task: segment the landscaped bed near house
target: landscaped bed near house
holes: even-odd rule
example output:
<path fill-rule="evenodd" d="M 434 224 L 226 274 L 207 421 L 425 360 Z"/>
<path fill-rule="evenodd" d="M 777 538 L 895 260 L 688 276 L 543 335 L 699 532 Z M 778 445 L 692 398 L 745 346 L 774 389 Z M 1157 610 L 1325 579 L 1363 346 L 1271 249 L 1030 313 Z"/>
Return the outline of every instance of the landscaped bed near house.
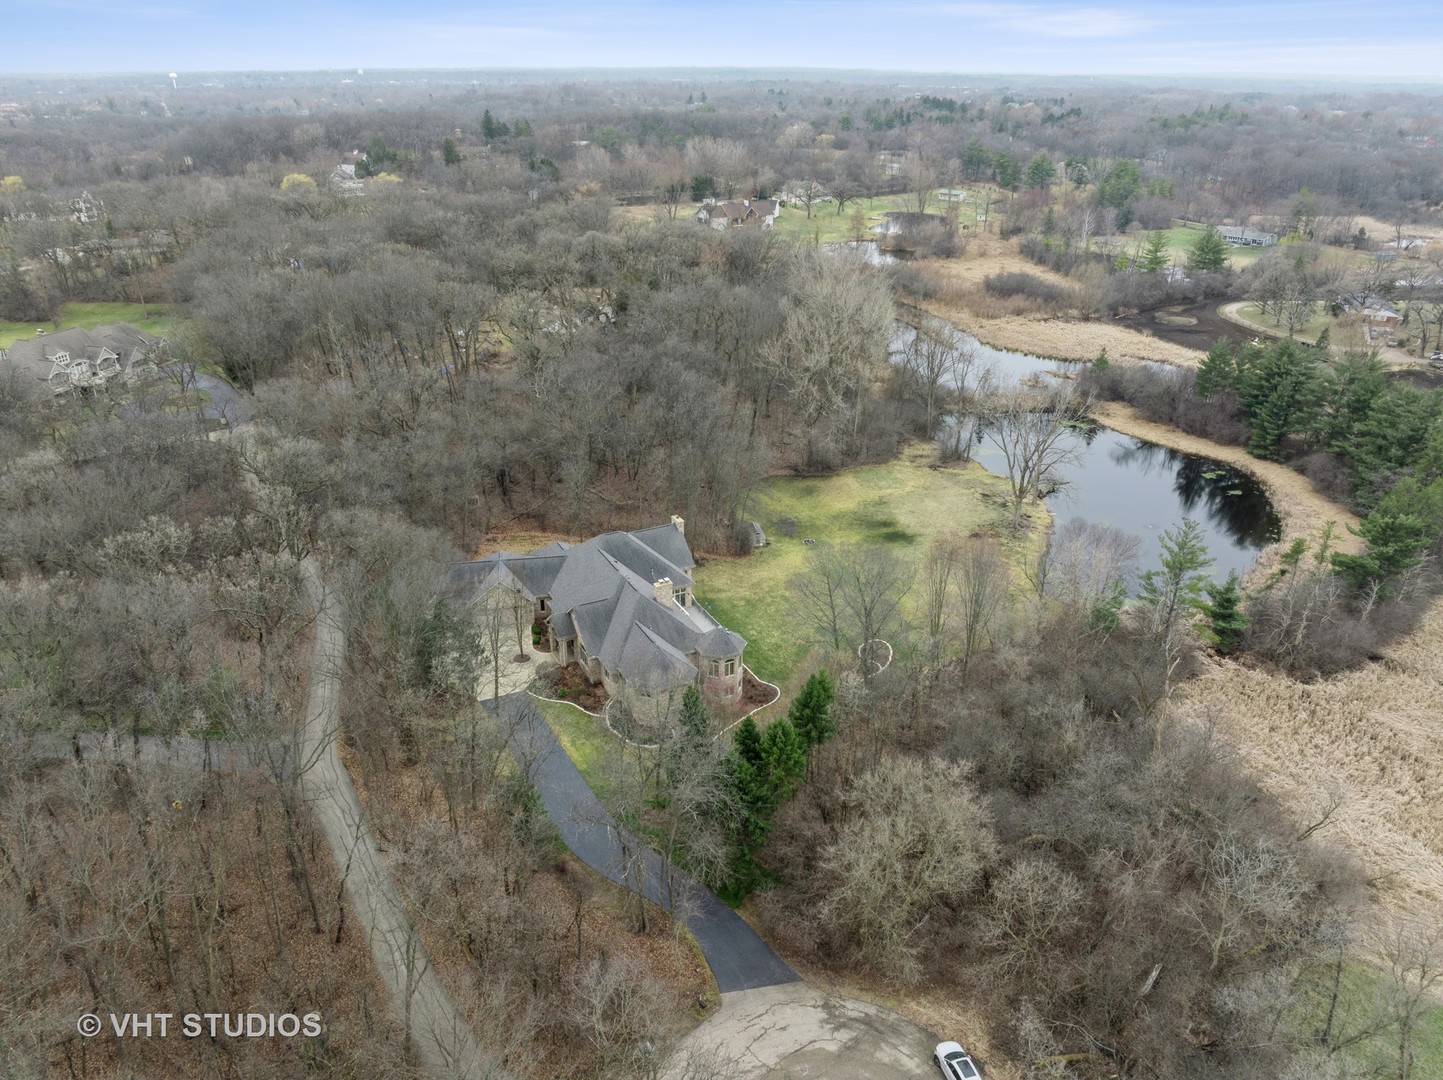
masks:
<path fill-rule="evenodd" d="M 1033 527 L 1019 538 L 1006 529 L 1008 482 L 976 465 L 935 468 L 933 444 L 911 444 L 897 460 L 883 465 L 858 467 L 825 477 L 774 477 L 760 486 L 747 512 L 761 523 L 771 543 L 747 557 L 708 559 L 694 571 L 696 597 L 721 623 L 748 639 L 745 660 L 758 676 L 790 690 L 789 680 L 819 641 L 818 630 L 795 610 L 790 581 L 807 566 L 807 553 L 818 544 L 872 544 L 892 547 L 907 558 L 920 559 L 933 539 L 950 532 L 996 536 L 1020 567 L 1024 558 L 1035 558 L 1046 538 L 1046 509 L 1032 504 Z M 909 616 L 916 608 L 909 601 L 902 609 Z"/>
<path fill-rule="evenodd" d="M 539 691 L 548 697 L 557 698 L 576 705 L 592 713 L 600 713 L 607 703 L 608 695 L 604 685 L 599 683 L 593 685 L 582 670 L 579 663 L 573 662 L 562 667 L 558 666 L 548 672 L 546 678 L 549 682 Z"/>

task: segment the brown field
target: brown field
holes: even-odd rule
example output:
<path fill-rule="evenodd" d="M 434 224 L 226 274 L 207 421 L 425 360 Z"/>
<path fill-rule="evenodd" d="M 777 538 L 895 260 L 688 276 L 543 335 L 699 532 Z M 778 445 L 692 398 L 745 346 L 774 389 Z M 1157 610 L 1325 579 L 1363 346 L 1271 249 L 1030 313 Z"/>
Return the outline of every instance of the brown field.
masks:
<path fill-rule="evenodd" d="M 1322 836 L 1344 842 L 1362 858 L 1368 876 L 1386 910 L 1395 914 L 1443 920 L 1443 789 L 1437 782 L 1438 761 L 1443 760 L 1443 722 L 1437 706 L 1443 685 L 1443 599 L 1434 603 L 1417 632 L 1385 648 L 1383 658 L 1355 671 L 1309 685 L 1230 661 L 1217 661 L 1182 690 L 1180 707 L 1210 722 L 1241 750 L 1267 787 L 1284 799 L 1303 821 L 1333 792 L 1343 800 L 1335 822 Z"/>
<path fill-rule="evenodd" d="M 942 287 L 942 296 L 919 305 L 991 346 L 1065 360 L 1092 360 L 1105 346 L 1111 359 L 1118 361 L 1152 360 L 1187 367 L 1197 367 L 1205 354 L 1117 324 L 1037 314 L 1006 313 L 1001 304 L 981 303 L 983 278 L 1002 272 L 1023 271 L 1067 290 L 1077 287 L 1073 280 L 1037 265 L 1018 254 L 1015 243 L 985 236 L 974 237 L 965 255 L 960 258 L 919 260 L 914 264 L 932 274 Z"/>

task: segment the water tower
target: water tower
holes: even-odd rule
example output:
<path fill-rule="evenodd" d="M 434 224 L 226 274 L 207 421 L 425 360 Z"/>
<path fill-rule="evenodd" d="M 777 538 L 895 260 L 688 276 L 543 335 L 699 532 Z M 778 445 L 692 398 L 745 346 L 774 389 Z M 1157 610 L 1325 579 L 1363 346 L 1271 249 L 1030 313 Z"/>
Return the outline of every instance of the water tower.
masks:
<path fill-rule="evenodd" d="M 177 89 L 177 80 L 178 76 L 176 72 L 172 72 L 168 74 L 168 78 L 170 79 L 173 89 Z"/>

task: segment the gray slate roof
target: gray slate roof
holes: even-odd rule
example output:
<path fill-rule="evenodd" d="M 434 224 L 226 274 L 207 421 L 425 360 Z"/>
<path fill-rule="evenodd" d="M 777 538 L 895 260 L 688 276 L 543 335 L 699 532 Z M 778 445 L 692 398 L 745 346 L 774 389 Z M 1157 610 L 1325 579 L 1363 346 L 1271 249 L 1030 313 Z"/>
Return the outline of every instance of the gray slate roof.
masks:
<path fill-rule="evenodd" d="M 81 356 L 96 359 L 107 349 L 116 354 L 123 363 L 139 358 L 136 353 L 146 354 L 159 344 L 159 340 L 128 324 L 107 324 L 90 331 L 75 327 L 44 335 L 22 338 L 5 350 L 5 360 L 21 373 L 41 380 L 48 379 L 53 370 L 53 356 L 66 352 L 75 360 Z"/>
<path fill-rule="evenodd" d="M 669 577 L 674 588 L 687 588 L 694 583 L 688 571 L 696 566 L 682 530 L 674 523 L 631 532 L 609 532 L 572 546 L 558 541 L 526 556 L 501 551 L 451 569 L 452 593 L 463 602 L 474 602 L 494 588 L 505 585 L 533 600 L 549 597 L 552 627 L 559 639 L 578 636 L 588 655 L 598 658 L 605 671 L 652 692 L 689 685 L 699 675 L 695 659 L 740 656 L 746 640 L 720 626 L 704 609 L 656 599 L 653 583 Z"/>

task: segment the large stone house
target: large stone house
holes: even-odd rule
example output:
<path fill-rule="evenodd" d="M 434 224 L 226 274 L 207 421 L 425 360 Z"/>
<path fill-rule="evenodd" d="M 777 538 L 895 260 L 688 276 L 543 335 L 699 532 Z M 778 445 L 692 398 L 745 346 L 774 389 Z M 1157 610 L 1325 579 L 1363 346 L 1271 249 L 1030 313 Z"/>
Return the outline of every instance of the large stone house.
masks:
<path fill-rule="evenodd" d="M 55 395 L 102 386 L 117 378 L 128 380 L 153 372 L 165 356 L 166 341 L 124 323 L 100 325 L 93 332 L 76 327 L 53 333 L 38 331 L 34 337 L 21 339 L 0 353 L 0 365 L 6 365 L 23 377 L 42 381 Z"/>
<path fill-rule="evenodd" d="M 451 584 L 459 602 L 479 616 L 496 589 L 507 590 L 516 601 L 530 605 L 535 621 L 542 625 L 554 657 L 560 664 L 579 663 L 586 676 L 615 696 L 625 690 L 651 697 L 668 696 L 692 684 L 712 695 L 736 701 L 741 696 L 744 639 L 722 626 L 693 599 L 690 570 L 696 566 L 685 537 L 683 519 L 673 516 L 671 523 L 631 532 L 609 532 L 574 545 L 558 541 L 528 554 L 498 552 L 453 568 Z"/>

